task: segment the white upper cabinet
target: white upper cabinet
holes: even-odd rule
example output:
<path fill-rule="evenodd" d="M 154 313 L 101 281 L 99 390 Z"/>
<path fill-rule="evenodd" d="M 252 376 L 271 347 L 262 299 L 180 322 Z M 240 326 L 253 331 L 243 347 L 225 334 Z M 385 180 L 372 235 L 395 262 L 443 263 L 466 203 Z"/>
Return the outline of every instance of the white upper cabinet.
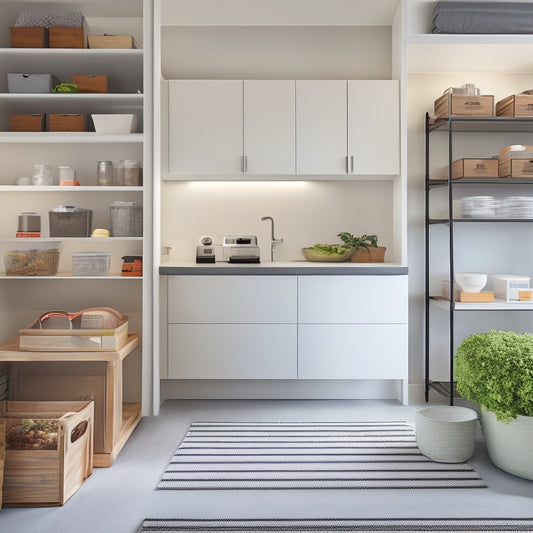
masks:
<path fill-rule="evenodd" d="M 295 80 L 244 80 L 244 169 L 246 173 L 255 174 L 293 174 L 295 170 Z"/>
<path fill-rule="evenodd" d="M 347 170 L 347 107 L 346 80 L 296 80 L 296 122 L 297 126 L 296 141 L 297 152 L 296 169 L 298 174 L 345 174 Z"/>
<path fill-rule="evenodd" d="M 169 85 L 169 168 L 171 173 L 184 174 L 231 174 L 241 172 L 242 167 L 243 109 L 242 102 L 243 80 L 170 80 Z"/>
<path fill-rule="evenodd" d="M 399 85 L 397 80 L 298 80 L 296 84 L 297 158 L 297 173 L 303 174 L 395 175 L 399 173 Z"/>
<path fill-rule="evenodd" d="M 391 175 L 398 174 L 400 166 L 399 126 L 399 82 L 395 80 L 349 80 L 348 85 L 348 144 L 349 172 L 353 174 L 376 174 Z"/>

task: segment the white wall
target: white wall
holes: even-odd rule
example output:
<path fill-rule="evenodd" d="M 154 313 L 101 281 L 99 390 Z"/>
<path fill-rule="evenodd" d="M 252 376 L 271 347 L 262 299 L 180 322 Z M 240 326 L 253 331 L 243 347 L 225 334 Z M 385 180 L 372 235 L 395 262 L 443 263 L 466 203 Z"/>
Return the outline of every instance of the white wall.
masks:
<path fill-rule="evenodd" d="M 239 233 L 254 234 L 258 236 L 262 260 L 270 261 L 270 223 L 261 221 L 261 216 L 272 216 L 275 221 L 275 238 L 284 238 L 284 243 L 276 247 L 275 260 L 292 260 L 303 259 L 301 248 L 318 243 L 341 243 L 337 235 L 341 230 L 356 234 L 378 234 L 380 245 L 387 246 L 392 258 L 392 183 L 388 181 L 362 182 L 336 181 L 238 182 L 164 182 L 161 207 L 162 225 L 162 245 L 172 247 L 170 256 L 164 260 L 179 261 L 194 260 L 198 238 L 203 235 L 212 235 L 220 245 L 225 234 Z M 376 210 L 370 198 L 379 197 L 382 208 Z"/>

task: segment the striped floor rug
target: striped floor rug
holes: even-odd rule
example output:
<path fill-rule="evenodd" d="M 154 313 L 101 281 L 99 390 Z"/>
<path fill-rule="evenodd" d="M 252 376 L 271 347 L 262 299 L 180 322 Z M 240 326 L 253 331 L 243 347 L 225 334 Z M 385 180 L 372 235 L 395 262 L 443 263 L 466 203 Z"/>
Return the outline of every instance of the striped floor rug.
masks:
<path fill-rule="evenodd" d="M 417 447 L 414 428 L 405 422 L 300 423 L 199 423 L 191 425 L 184 439 L 174 454 L 157 487 L 166 490 L 233 489 L 392 489 L 459 488 L 486 488 L 484 481 L 468 464 L 447 464 L 434 462 L 424 456 Z"/>
<path fill-rule="evenodd" d="M 236 533 L 251 533 L 255 532 L 266 533 L 295 532 L 331 533 L 336 532 L 377 532 L 384 533 L 401 532 L 405 533 L 418 532 L 465 532 L 490 533 L 512 531 L 516 532 L 533 531 L 533 519 L 511 519 L 507 518 L 487 519 L 472 518 L 468 519 L 423 519 L 416 518 L 412 519 L 225 519 L 221 520 L 207 519 L 145 519 L 138 533 L 193 533 L 229 532 Z"/>

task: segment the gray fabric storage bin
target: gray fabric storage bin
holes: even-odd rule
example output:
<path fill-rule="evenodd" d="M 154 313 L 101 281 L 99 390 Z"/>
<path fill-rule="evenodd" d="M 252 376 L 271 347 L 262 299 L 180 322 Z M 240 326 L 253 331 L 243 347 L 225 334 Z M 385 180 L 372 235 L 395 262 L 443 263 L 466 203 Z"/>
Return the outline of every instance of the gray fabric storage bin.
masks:
<path fill-rule="evenodd" d="M 51 74 L 38 74 L 16 73 L 8 73 L 8 89 L 9 93 L 51 93 L 53 88 L 60 83 L 58 79 Z"/>

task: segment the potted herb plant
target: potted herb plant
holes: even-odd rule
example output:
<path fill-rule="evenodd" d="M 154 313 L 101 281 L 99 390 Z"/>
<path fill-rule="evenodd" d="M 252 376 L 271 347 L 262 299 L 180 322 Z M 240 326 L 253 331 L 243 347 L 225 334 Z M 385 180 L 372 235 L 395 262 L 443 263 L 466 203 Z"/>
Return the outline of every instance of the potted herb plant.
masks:
<path fill-rule="evenodd" d="M 521 334 L 510 331 L 490 330 L 492 331 L 472 335 L 465 339 L 457 349 L 454 365 L 457 390 L 465 398 L 480 407 L 482 427 L 490 459 L 498 467 L 505 471 L 520 477 L 533 480 L 533 403 L 533 334 L 526 333 Z"/>
<path fill-rule="evenodd" d="M 378 245 L 378 239 L 377 235 L 364 235 L 357 237 L 347 232 L 342 232 L 338 234 L 343 242 L 345 247 L 352 248 L 354 252 L 351 258 L 351 262 L 363 262 L 367 263 L 384 262 L 386 248 Z"/>

